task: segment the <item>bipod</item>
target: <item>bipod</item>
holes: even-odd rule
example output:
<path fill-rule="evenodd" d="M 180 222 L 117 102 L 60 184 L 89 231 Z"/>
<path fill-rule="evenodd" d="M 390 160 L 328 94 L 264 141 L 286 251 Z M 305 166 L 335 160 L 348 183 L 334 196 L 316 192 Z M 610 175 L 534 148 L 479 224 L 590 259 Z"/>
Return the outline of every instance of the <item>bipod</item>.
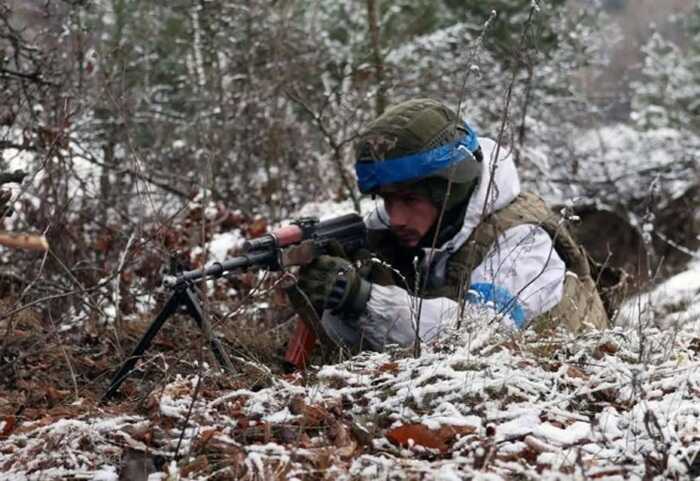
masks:
<path fill-rule="evenodd" d="M 167 319 L 183 307 L 192 318 L 208 340 L 215 357 L 220 367 L 227 372 L 233 372 L 233 366 L 220 341 L 214 334 L 208 319 L 201 307 L 194 289 L 193 282 L 184 282 L 174 287 L 174 292 L 153 321 L 131 354 L 122 365 L 118 372 L 114 375 L 108 389 L 101 399 L 100 404 L 108 401 L 131 373 L 137 362 L 149 348 L 153 339 Z"/>

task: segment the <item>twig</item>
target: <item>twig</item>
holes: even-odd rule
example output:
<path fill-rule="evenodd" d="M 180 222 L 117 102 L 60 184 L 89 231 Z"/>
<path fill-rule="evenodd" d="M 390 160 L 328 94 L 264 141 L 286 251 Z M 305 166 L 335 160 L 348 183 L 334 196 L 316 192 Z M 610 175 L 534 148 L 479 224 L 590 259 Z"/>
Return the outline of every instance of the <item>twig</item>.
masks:
<path fill-rule="evenodd" d="M 45 252 L 40 265 L 38 274 L 24 289 L 16 302 L 20 302 L 25 295 L 38 280 L 41 276 L 43 272 L 48 255 L 48 251 Z M 3 341 L 2 346 L 0 349 L 0 353 L 4 353 L 10 338 L 13 327 L 12 316 L 14 315 L 11 311 L 10 314 L 6 314 L 0 317 L 0 321 L 8 317 L 9 317 L 7 329 Z"/>
<path fill-rule="evenodd" d="M 353 202 L 354 207 L 356 211 L 360 212 L 360 204 L 356 194 L 345 172 L 342 162 L 342 158 L 341 151 L 345 144 L 352 141 L 353 137 L 337 141 L 322 120 L 321 115 L 314 111 L 302 100 L 300 96 L 290 91 L 285 92 L 289 98 L 303 108 L 310 116 L 333 151 L 332 161 L 335 165 L 343 187 L 347 190 Z"/>
<path fill-rule="evenodd" d="M 23 180 L 28 174 L 21 170 L 15 170 L 14 172 L 10 172 L 0 173 L 0 184 L 11 183 L 22 183 Z M 3 143 L 4 142 L 0 141 L 0 148 L 3 148 Z"/>
<path fill-rule="evenodd" d="M 132 232 L 121 255 L 119 264 L 114 275 L 113 297 L 113 301 L 115 309 L 115 314 L 114 325 L 116 345 L 120 355 L 123 356 L 123 351 L 119 340 L 121 335 L 123 334 L 122 330 L 121 321 L 122 319 L 120 307 L 120 290 L 121 278 L 120 274 L 123 270 L 125 265 L 128 252 L 135 238 L 136 232 Z"/>
<path fill-rule="evenodd" d="M 60 343 L 60 347 L 67 364 L 71 377 L 73 385 L 76 401 L 79 397 L 79 392 L 77 378 L 74 368 L 69 355 L 67 351 L 64 343 Z M 52 326 L 53 333 L 58 333 L 57 327 L 53 319 L 53 317 L 49 310 L 48 317 L 50 322 Z"/>
<path fill-rule="evenodd" d="M 200 372 L 197 378 L 197 381 L 194 392 L 193 391 L 192 401 L 189 406 L 187 414 L 184 423 L 173 458 L 177 459 L 180 448 L 193 410 L 193 408 L 199 393 L 202 379 L 201 367 L 203 363 L 200 360 L 199 366 Z"/>
<path fill-rule="evenodd" d="M 437 245 L 437 241 L 444 217 L 445 212 L 452 185 L 452 177 L 448 179 L 445 197 L 440 210 L 434 235 L 432 240 L 430 253 L 426 263 L 428 271 L 432 266 L 433 259 L 432 257 Z M 416 319 L 416 334 L 414 346 L 414 357 L 420 357 L 421 353 L 420 324 L 420 320 L 423 303 L 423 298 L 420 293 L 425 290 L 429 276 L 425 275 L 422 284 L 418 285 L 419 289 L 416 293 L 419 297 Z M 482 30 L 468 59 L 468 64 L 475 58 L 483 42 L 484 36 L 491 22 L 495 17 L 495 11 L 492 11 L 490 16 L 484 24 Z M 467 80 L 468 80 L 471 69 L 466 69 L 458 103 L 457 112 L 457 116 L 461 119 L 461 109 L 466 91 Z"/>
<path fill-rule="evenodd" d="M 85 288 L 77 289 L 63 293 L 46 296 L 35 300 L 1 315 L 0 320 L 2 320 L 29 308 L 33 307 L 33 306 L 42 304 L 52 300 L 60 299 L 66 297 L 78 294 L 86 294 L 100 289 L 111 282 L 112 278 L 111 277 L 89 288 Z"/>

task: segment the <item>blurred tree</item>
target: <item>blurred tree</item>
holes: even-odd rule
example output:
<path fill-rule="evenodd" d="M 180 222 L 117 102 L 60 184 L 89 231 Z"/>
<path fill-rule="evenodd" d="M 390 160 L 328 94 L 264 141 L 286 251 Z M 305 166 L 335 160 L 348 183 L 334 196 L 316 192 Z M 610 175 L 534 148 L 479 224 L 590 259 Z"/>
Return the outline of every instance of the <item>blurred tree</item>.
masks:
<path fill-rule="evenodd" d="M 681 48 L 658 33 L 654 33 L 642 50 L 644 57 L 640 79 L 631 83 L 633 94 L 632 100 L 633 118 L 641 128 L 646 129 L 669 127 L 696 132 L 700 131 L 700 2 L 697 2 L 692 14 L 687 17 L 677 20 L 682 28 L 686 30 L 690 39 L 688 51 L 684 52 Z"/>
<path fill-rule="evenodd" d="M 472 22 L 478 32 L 481 23 L 489 17 L 492 11 L 496 11 L 496 19 L 490 27 L 489 35 L 485 37 L 484 42 L 485 47 L 492 52 L 496 59 L 507 65 L 521 60 L 521 56 L 525 53 L 522 36 L 530 8 L 535 8 L 537 14 L 533 16 L 533 24 L 527 40 L 530 49 L 535 49 L 543 55 L 547 55 L 558 48 L 560 42 L 566 33 L 556 29 L 556 20 L 563 10 L 567 0 L 542 0 L 535 2 L 528 0 L 497 0 L 489 2 L 464 2 L 457 0 L 444 0 L 446 6 L 452 13 L 453 17 L 462 18 Z"/>

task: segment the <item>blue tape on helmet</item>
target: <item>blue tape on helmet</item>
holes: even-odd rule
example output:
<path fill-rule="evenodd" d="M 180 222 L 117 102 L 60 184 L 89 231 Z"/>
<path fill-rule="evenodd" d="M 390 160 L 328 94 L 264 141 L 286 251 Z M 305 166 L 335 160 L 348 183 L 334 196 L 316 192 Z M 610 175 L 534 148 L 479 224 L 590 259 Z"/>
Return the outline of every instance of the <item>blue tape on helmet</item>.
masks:
<path fill-rule="evenodd" d="M 469 155 L 462 150 L 466 149 L 470 152 L 475 152 L 479 146 L 477 135 L 468 125 L 464 124 L 467 133 L 461 138 L 450 143 L 427 151 L 375 162 L 357 162 L 355 166 L 359 189 L 363 193 L 370 192 L 387 185 L 395 184 L 422 178 L 443 170 L 465 160 Z"/>

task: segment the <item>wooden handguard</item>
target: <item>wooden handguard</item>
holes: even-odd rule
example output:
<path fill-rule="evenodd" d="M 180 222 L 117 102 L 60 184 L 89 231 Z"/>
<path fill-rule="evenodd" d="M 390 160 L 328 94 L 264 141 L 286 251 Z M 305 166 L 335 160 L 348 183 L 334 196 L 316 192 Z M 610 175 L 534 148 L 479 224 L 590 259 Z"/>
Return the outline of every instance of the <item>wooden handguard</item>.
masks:
<path fill-rule="evenodd" d="M 312 327 L 303 319 L 299 318 L 292 336 L 289 340 L 285 356 L 285 360 L 298 369 L 305 369 L 314 347 L 317 337 Z"/>

